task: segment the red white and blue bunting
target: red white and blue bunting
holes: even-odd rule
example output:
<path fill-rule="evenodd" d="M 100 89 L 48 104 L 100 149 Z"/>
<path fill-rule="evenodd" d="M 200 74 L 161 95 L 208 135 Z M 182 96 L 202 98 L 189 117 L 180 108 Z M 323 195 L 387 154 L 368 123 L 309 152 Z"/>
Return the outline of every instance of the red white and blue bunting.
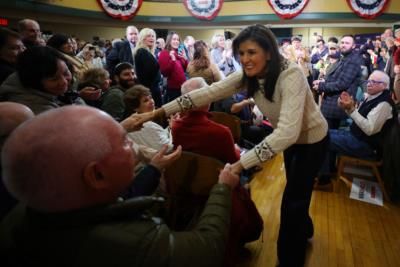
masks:
<path fill-rule="evenodd" d="M 100 5 L 105 12 L 111 17 L 123 20 L 128 20 L 134 17 L 139 10 L 142 4 L 143 0 L 97 0 Z"/>
<path fill-rule="evenodd" d="M 383 12 L 389 1 L 390 0 L 347 0 L 347 2 L 350 7 L 353 11 L 355 13 L 359 16 L 363 18 L 370 19 L 372 19 L 378 16 Z"/>
<path fill-rule="evenodd" d="M 199 19 L 206 20 L 211 20 L 215 18 L 218 14 L 222 6 L 223 2 L 223 0 L 184 0 L 184 4 L 189 13 L 193 16 Z"/>
<path fill-rule="evenodd" d="M 276 14 L 280 17 L 284 19 L 290 19 L 300 14 L 306 6 L 308 4 L 309 0 L 268 0 L 269 5 L 270 5 Z"/>

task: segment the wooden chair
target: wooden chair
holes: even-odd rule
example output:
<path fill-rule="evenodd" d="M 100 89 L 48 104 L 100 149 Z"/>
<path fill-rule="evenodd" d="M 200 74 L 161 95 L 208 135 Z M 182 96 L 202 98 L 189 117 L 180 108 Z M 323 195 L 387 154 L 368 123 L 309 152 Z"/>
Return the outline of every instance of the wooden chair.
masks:
<path fill-rule="evenodd" d="M 352 186 L 351 176 L 347 173 L 344 171 L 346 165 L 359 166 L 367 167 L 370 168 L 373 174 L 380 186 L 383 193 L 384 198 L 388 201 L 390 201 L 390 199 L 385 187 L 382 177 L 380 173 L 379 169 L 382 165 L 382 161 L 367 160 L 346 156 L 340 156 L 339 159 L 337 174 L 339 179 L 343 181 L 344 183 L 350 187 Z"/>
<path fill-rule="evenodd" d="M 183 230 L 191 228 L 195 223 L 200 215 L 208 198 L 210 190 L 218 181 L 219 171 L 225 166 L 222 162 L 213 158 L 185 151 L 183 151 L 181 157 L 166 169 L 164 175 L 166 183 L 166 188 L 168 196 L 169 211 L 167 220 L 173 230 Z"/>
<path fill-rule="evenodd" d="M 241 130 L 240 119 L 234 115 L 223 112 L 218 112 L 214 111 L 209 113 L 213 114 L 212 115 L 211 120 L 215 122 L 223 125 L 229 128 L 230 129 L 234 139 L 235 143 L 239 143 L 241 136 Z"/>

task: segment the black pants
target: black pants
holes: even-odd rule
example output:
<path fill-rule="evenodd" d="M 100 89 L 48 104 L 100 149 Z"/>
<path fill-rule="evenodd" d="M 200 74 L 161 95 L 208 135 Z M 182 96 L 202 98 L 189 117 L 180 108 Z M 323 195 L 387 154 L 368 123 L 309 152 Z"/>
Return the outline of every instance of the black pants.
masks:
<path fill-rule="evenodd" d="M 309 215 L 309 209 L 314 180 L 320 169 L 328 149 L 329 137 L 327 136 L 322 140 L 314 144 L 300 145 L 293 145 L 284 151 L 284 158 L 287 182 L 282 199 L 281 210 L 281 220 L 278 241 L 278 257 L 280 266 L 286 266 L 295 267 L 304 265 L 305 255 L 308 238 L 312 237 L 313 233 L 313 226 L 312 221 Z"/>
<path fill-rule="evenodd" d="M 328 128 L 331 129 L 338 129 L 340 127 L 341 119 L 337 119 L 327 118 L 326 119 L 328 123 Z"/>

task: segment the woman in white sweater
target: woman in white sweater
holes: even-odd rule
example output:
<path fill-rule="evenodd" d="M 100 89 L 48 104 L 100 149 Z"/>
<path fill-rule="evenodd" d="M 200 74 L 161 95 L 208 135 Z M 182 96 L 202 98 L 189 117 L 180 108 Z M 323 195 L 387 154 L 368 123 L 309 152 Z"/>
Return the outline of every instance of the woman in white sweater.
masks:
<path fill-rule="evenodd" d="M 273 133 L 269 135 L 259 144 L 242 156 L 240 160 L 231 166 L 231 171 L 237 173 L 270 159 L 283 150 L 287 182 L 282 200 L 281 211 L 281 222 L 278 243 L 278 257 L 280 266 L 303 266 L 304 262 L 307 239 L 313 236 L 313 223 L 308 213 L 314 180 L 326 155 L 328 146 L 327 124 L 314 100 L 306 79 L 301 69 L 294 63 L 290 63 L 283 59 L 279 53 L 275 36 L 269 29 L 261 25 L 254 25 L 246 28 L 233 40 L 233 47 L 235 54 L 239 55 L 243 70 L 234 73 L 224 80 L 182 96 L 151 113 L 146 113 L 132 118 L 138 125 L 157 116 L 172 114 L 176 112 L 204 105 L 213 101 L 225 98 L 246 88 L 248 97 L 253 97 L 257 106 L 270 120 L 274 128 Z"/>

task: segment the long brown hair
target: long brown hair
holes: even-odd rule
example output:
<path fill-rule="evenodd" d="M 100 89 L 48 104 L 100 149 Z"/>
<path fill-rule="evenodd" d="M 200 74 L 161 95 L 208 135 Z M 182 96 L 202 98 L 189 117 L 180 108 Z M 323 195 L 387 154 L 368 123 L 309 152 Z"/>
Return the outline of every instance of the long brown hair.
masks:
<path fill-rule="evenodd" d="M 194 43 L 194 51 L 192 63 L 194 67 L 196 70 L 200 69 L 204 69 L 209 67 L 210 65 L 210 59 L 208 54 L 207 45 L 204 41 L 200 40 L 199 40 Z"/>
<path fill-rule="evenodd" d="M 175 33 L 178 37 L 180 42 L 180 38 L 178 33 L 173 31 L 172 31 L 170 32 L 169 32 L 166 38 L 166 42 L 165 49 L 169 51 L 173 50 L 172 45 L 171 47 L 171 43 L 173 35 L 175 35 Z"/>

